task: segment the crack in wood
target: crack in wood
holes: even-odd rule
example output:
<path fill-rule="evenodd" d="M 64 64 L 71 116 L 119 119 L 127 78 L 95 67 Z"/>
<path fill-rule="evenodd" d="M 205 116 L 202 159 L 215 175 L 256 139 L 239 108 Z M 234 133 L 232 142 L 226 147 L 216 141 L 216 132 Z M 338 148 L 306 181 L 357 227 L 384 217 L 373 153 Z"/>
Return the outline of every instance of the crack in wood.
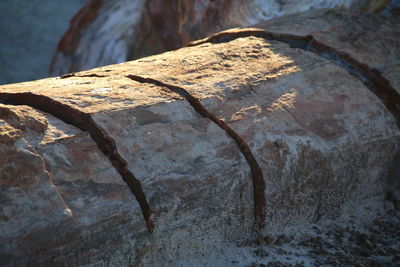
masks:
<path fill-rule="evenodd" d="M 130 190 L 136 198 L 141 208 L 146 224 L 148 231 L 152 233 L 154 226 L 154 219 L 153 212 L 150 208 L 140 182 L 127 167 L 127 163 L 118 152 L 116 142 L 107 134 L 105 130 L 98 125 L 93 119 L 90 114 L 82 112 L 67 105 L 59 102 L 49 97 L 28 92 L 22 93 L 0 93 L 0 102 L 9 105 L 26 105 L 39 110 L 49 113 L 59 119 L 82 130 L 88 132 L 93 140 L 102 152 L 110 161 L 114 167 L 122 177 L 127 184 Z"/>
<path fill-rule="evenodd" d="M 128 75 L 125 77 L 138 82 L 152 84 L 161 87 L 166 88 L 170 91 L 186 99 L 195 110 L 197 112 L 204 117 L 208 118 L 218 125 L 221 128 L 235 141 L 250 167 L 252 175 L 253 189 L 255 223 L 260 229 L 264 228 L 265 218 L 265 184 L 262 171 L 248 144 L 244 141 L 242 137 L 238 134 L 223 121 L 217 118 L 204 107 L 198 99 L 193 96 L 184 88 L 164 83 L 160 81 L 150 78 L 146 78 L 135 75 Z"/>
<path fill-rule="evenodd" d="M 65 74 L 61 76 L 60 75 L 60 79 L 63 79 L 73 77 L 81 78 L 88 77 L 93 77 L 100 78 L 107 77 L 106 75 L 102 75 L 94 73 L 91 74 L 77 75 L 77 73 L 68 73 L 66 74 Z"/>
<path fill-rule="evenodd" d="M 206 38 L 191 43 L 187 46 L 195 46 L 207 43 L 223 43 L 231 41 L 238 38 L 249 37 L 256 37 L 276 41 L 283 42 L 294 48 L 304 49 L 304 50 L 315 53 L 320 56 L 329 60 L 340 67 L 344 69 L 352 75 L 359 79 L 366 87 L 380 99 L 388 110 L 392 113 L 396 120 L 398 126 L 400 127 L 400 94 L 392 87 L 390 83 L 378 70 L 371 68 L 365 64 L 360 62 L 345 52 L 336 50 L 336 49 L 318 41 L 311 35 L 299 36 L 289 34 L 281 34 L 269 32 L 263 29 L 252 28 L 250 29 L 239 29 L 235 31 L 228 31 L 217 33 Z"/>

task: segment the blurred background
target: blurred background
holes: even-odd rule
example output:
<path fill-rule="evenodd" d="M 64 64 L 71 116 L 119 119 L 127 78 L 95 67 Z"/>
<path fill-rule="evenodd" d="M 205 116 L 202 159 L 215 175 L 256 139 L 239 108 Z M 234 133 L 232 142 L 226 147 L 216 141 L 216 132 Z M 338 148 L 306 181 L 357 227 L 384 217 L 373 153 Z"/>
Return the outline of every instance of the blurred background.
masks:
<path fill-rule="evenodd" d="M 400 0 L 0 0 L 0 84 L 12 83 L 33 80 L 92 68 L 105 65 L 127 61 L 181 47 L 192 41 L 227 28 L 252 25 L 277 16 L 320 8 L 344 8 L 359 12 L 366 12 L 389 16 L 400 16 Z"/>
<path fill-rule="evenodd" d="M 0 84 L 10 83 L 37 79 L 49 76 L 49 68 L 51 59 L 56 49 L 59 40 L 68 28 L 71 17 L 85 4 L 86 0 L 0 0 L 0 7 Z"/>

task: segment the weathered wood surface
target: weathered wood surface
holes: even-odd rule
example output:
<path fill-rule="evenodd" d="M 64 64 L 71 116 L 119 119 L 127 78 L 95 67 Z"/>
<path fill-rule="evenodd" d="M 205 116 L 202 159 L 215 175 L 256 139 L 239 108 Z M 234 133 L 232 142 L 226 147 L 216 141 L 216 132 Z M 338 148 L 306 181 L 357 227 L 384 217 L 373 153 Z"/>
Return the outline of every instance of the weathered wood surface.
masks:
<path fill-rule="evenodd" d="M 390 180 L 397 171 L 395 158 L 399 151 L 398 142 L 400 135 L 396 111 L 378 91 L 383 88 L 398 100 L 398 73 L 400 46 L 398 37 L 399 21 L 385 20 L 383 36 L 377 25 L 381 25 L 381 17 L 337 11 L 316 11 L 301 15 L 301 20 L 308 23 L 303 32 L 291 32 L 299 17 L 278 19 L 279 23 L 272 21 L 256 29 L 236 29 L 199 42 L 193 46 L 139 60 L 49 79 L 0 87 L 0 152 L 1 203 L 0 224 L 0 258 L 2 265 L 45 264 L 173 265 L 183 259 L 199 257 L 233 242 L 251 239 L 256 232 L 259 236 L 279 234 L 313 223 L 351 218 L 365 223 L 382 213 L 386 195 L 393 187 Z M 328 57 L 321 51 L 300 45 L 305 40 L 296 36 L 311 36 L 324 48 L 332 48 Z M 377 69 L 375 76 L 388 82 L 384 88 L 362 70 L 364 64 L 369 69 Z M 371 41 L 376 48 L 357 44 L 353 36 L 370 41 L 372 28 L 379 39 Z M 345 31 L 349 15 L 353 23 L 348 34 L 338 35 L 338 29 Z"/>

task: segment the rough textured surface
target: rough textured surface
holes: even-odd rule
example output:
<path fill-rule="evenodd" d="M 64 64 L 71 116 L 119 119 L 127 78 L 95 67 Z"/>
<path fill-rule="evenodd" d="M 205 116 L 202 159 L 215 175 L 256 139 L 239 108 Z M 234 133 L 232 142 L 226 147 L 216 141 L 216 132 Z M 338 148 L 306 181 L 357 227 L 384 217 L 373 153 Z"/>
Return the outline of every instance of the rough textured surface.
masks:
<path fill-rule="evenodd" d="M 399 20 L 393 19 L 375 18 L 374 23 L 382 23 L 386 26 L 376 28 L 376 33 L 372 34 L 370 29 L 374 27 L 371 23 L 370 15 L 364 14 L 354 14 L 350 12 L 330 10 L 316 11 L 297 15 L 304 20 L 296 21 L 281 17 L 278 24 L 274 21 L 262 23 L 255 28 L 231 29 L 191 43 L 190 46 L 203 44 L 208 42 L 215 43 L 226 42 L 237 38 L 253 36 L 263 38 L 267 40 L 277 40 L 288 44 L 292 47 L 310 51 L 333 62 L 361 80 L 372 92 L 379 97 L 400 123 L 400 96 L 398 88 L 398 71 L 399 65 L 398 61 L 400 54 L 384 45 L 377 52 L 380 56 L 372 56 L 366 51 L 369 47 L 359 44 L 353 36 L 357 35 L 366 42 L 369 41 L 365 36 L 372 38 L 378 35 L 388 43 L 398 45 L 397 30 L 388 30 L 399 28 Z M 307 24 L 294 31 L 292 30 L 297 23 L 306 20 L 312 25 L 318 17 L 322 18 L 320 25 L 314 27 Z M 341 21 L 351 22 L 356 21 L 360 22 L 356 29 Z M 383 59 L 387 59 L 387 64 L 383 63 Z M 333 34 L 329 34 L 332 30 Z"/>
<path fill-rule="evenodd" d="M 345 53 L 360 62 L 379 72 L 400 92 L 400 50 L 393 49 L 393 45 L 396 47 L 400 45 L 400 21 L 398 17 L 389 18 L 385 17 L 377 17 L 374 19 L 375 23 L 370 23 L 370 15 L 366 14 L 362 15 L 348 12 L 337 12 L 333 10 L 324 12 L 313 11 L 315 13 L 301 14 L 301 13 L 294 18 L 285 16 L 272 21 L 262 23 L 256 26 L 263 28 L 272 33 L 286 34 L 298 36 L 306 36 L 311 35 L 315 42 L 319 42 L 334 48 L 338 51 Z M 315 20 L 321 21 L 318 25 L 311 22 Z M 371 54 L 371 49 L 376 50 Z"/>
<path fill-rule="evenodd" d="M 377 13 L 383 10 L 385 14 L 391 15 L 391 10 L 395 9 L 395 4 L 390 4 L 390 0 L 336 0 L 332 1 L 318 0 L 283 1 L 273 0 L 220 0 L 214 1 L 204 0 L 182 1 L 156 0 L 123 0 L 111 0 L 107 1 L 91 0 L 74 18 L 69 29 L 60 42 L 57 52 L 54 56 L 51 71 L 54 76 L 88 69 L 109 64 L 118 63 L 178 48 L 186 45 L 191 41 L 196 40 L 225 29 L 241 26 L 249 26 L 274 17 L 308 10 L 326 8 L 347 8 L 353 10 Z"/>
<path fill-rule="evenodd" d="M 328 235 L 330 227 L 345 227 L 351 223 L 360 229 L 384 213 L 385 204 L 393 214 L 398 212 L 393 190 L 398 176 L 398 157 L 400 132 L 395 118 L 382 101 L 356 76 L 351 75 L 346 68 L 307 50 L 290 47 L 287 43 L 253 36 L 246 36 L 217 43 L 206 43 L 134 61 L 54 78 L 0 87 L 2 139 L 2 151 L 18 153 L 24 148 L 32 158 L 6 156 L 0 174 L 5 184 L 1 188 L 1 263 L 18 265 L 52 263 L 79 265 L 90 264 L 109 265 L 190 266 L 194 264 L 224 266 L 226 257 L 239 267 L 252 262 L 236 261 L 255 239 L 269 248 L 281 236 L 304 235 L 292 242 L 293 246 L 308 246 L 303 241 L 316 236 L 310 231 L 312 225 L 328 229 L 319 235 Z M 188 101 L 185 94 L 197 100 L 207 111 L 233 129 L 249 147 L 262 171 L 265 185 L 265 227 L 260 229 L 254 214 L 252 172 L 244 153 L 232 137 L 214 121 L 198 113 Z M 154 232 L 148 233 L 139 205 L 123 180 L 111 157 L 101 149 L 102 138 L 115 140 L 117 154 L 127 163 L 126 167 L 140 182 L 154 216 Z M 100 140 L 70 125 L 75 120 L 70 117 L 88 117 L 106 133 Z M 47 97 L 34 108 L 21 105 L 27 93 Z M 53 100 L 68 106 L 71 112 L 46 108 Z M 256 263 L 275 261 L 261 253 Z M 34 165 L 28 175 L 21 171 L 28 163 Z M 380 19 L 369 15 L 365 23 L 376 23 Z M 378 50 L 381 57 L 392 57 L 384 50 Z M 21 203 L 28 203 L 23 208 L 27 218 L 19 211 Z M 19 221 L 26 223 L 21 229 L 14 230 Z M 337 20 L 342 20 L 348 13 L 338 13 Z M 30 185 L 24 194 L 19 193 L 25 184 Z M 392 42 L 392 50 L 399 50 L 398 43 Z M 323 24 L 322 18 L 309 23 Z M 381 47 L 389 47 L 383 38 Z M 53 115 L 45 114 L 40 110 L 49 110 Z"/>

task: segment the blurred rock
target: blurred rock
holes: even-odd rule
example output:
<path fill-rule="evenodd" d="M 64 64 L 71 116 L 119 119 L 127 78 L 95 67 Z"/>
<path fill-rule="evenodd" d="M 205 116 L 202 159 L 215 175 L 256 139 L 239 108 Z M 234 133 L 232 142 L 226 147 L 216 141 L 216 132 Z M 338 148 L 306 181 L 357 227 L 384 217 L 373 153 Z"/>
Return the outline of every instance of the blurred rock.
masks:
<path fill-rule="evenodd" d="M 97 0 L 91 0 L 75 17 L 71 22 L 70 28 L 61 41 L 52 62 L 51 71 L 52 75 L 61 75 L 66 73 L 79 71 L 109 64 L 118 63 L 178 48 L 184 46 L 190 42 L 228 28 L 252 25 L 274 17 L 308 10 L 326 8 L 346 8 L 359 11 L 374 12 L 380 12 L 389 5 L 389 0 L 341 0 L 331 1 L 319 0 L 277 1 L 253 0 L 249 1 L 231 0 L 221 0 L 213 1 L 205 0 L 183 1 L 151 0 L 130 0 L 126 1 L 114 0 L 105 1 Z"/>

